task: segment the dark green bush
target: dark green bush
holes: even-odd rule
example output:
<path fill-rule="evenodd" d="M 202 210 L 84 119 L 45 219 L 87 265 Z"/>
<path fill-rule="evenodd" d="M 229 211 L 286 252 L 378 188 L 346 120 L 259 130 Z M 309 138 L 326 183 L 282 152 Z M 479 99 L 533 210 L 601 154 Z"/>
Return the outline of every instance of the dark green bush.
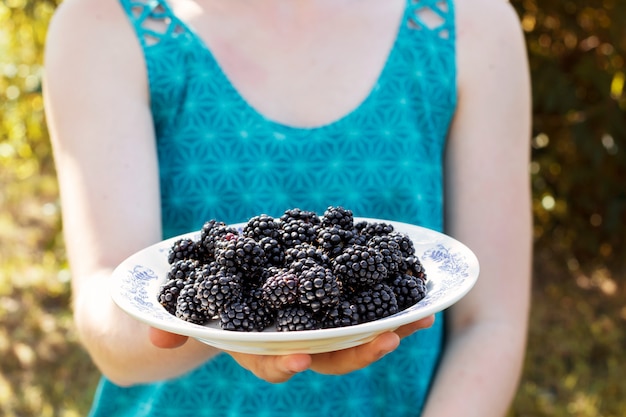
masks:
<path fill-rule="evenodd" d="M 603 264 L 617 270 L 624 270 L 626 255 L 625 237 L 626 211 L 626 52 L 626 2 L 615 0 L 588 1 L 580 0 L 513 0 L 526 33 L 533 83 L 534 136 L 532 164 L 536 245 L 539 250 L 548 251 L 575 270 L 580 266 L 588 270 Z"/>

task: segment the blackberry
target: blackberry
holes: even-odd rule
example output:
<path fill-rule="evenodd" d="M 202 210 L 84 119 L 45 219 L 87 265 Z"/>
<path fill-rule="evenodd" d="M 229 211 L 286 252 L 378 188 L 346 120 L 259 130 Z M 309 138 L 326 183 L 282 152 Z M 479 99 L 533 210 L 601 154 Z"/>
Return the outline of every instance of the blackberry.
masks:
<path fill-rule="evenodd" d="M 400 265 L 400 272 L 417 277 L 425 281 L 427 280 L 427 276 L 424 268 L 422 264 L 417 256 L 410 256 L 403 259 Z"/>
<path fill-rule="evenodd" d="M 364 323 L 390 316 L 398 312 L 398 304 L 396 296 L 393 290 L 387 284 L 380 283 L 355 294 L 351 300 L 356 307 L 359 315 L 360 322 Z"/>
<path fill-rule="evenodd" d="M 346 245 L 347 246 L 353 246 L 358 245 L 363 246 L 367 246 L 368 237 L 364 235 L 359 234 L 354 228 L 349 239 Z"/>
<path fill-rule="evenodd" d="M 174 262 L 170 267 L 167 274 L 167 280 L 182 280 L 186 283 L 195 279 L 195 273 L 200 264 L 197 260 L 186 259 L 184 260 L 179 260 Z"/>
<path fill-rule="evenodd" d="M 243 301 L 252 309 L 250 318 L 254 323 L 254 329 L 260 331 L 270 326 L 274 321 L 274 310 L 271 309 L 264 297 L 264 292 L 260 287 L 251 291 L 245 295 Z"/>
<path fill-rule="evenodd" d="M 168 254 L 168 263 L 173 265 L 176 261 L 183 260 L 201 260 L 200 251 L 200 247 L 196 241 L 190 238 L 182 238 L 175 241 L 170 248 Z"/>
<path fill-rule="evenodd" d="M 391 287 L 396 295 L 399 310 L 403 310 L 414 305 L 425 297 L 426 291 L 426 286 L 423 280 L 414 276 L 406 274 L 397 274 L 391 283 Z"/>
<path fill-rule="evenodd" d="M 269 307 L 275 309 L 279 309 L 294 304 L 298 301 L 298 279 L 297 275 L 289 271 L 280 271 L 275 274 L 268 277 L 261 287 L 263 291 L 263 299 L 267 302 Z"/>
<path fill-rule="evenodd" d="M 236 301 L 225 305 L 220 312 L 220 325 L 224 330 L 235 331 L 262 331 L 273 323 L 274 319 L 272 315 L 265 305 L 262 299 L 257 295 L 252 294 L 249 298 L 246 298 L 241 301 Z"/>
<path fill-rule="evenodd" d="M 285 252 L 281 244 L 275 238 L 269 237 L 262 237 L 258 242 L 259 246 L 262 248 L 265 253 L 266 257 L 266 261 L 268 265 L 276 266 L 280 266 L 284 264 L 285 260 Z"/>
<path fill-rule="evenodd" d="M 399 271 L 403 256 L 400 246 L 393 238 L 388 235 L 383 236 L 374 236 L 370 238 L 367 244 L 368 247 L 376 249 L 383 257 L 383 261 L 389 275 Z"/>
<path fill-rule="evenodd" d="M 316 320 L 311 311 L 299 306 L 292 306 L 278 310 L 276 320 L 276 329 L 279 331 L 291 331 L 314 330 L 319 328 L 318 320 Z"/>
<path fill-rule="evenodd" d="M 304 266 L 316 264 L 324 266 L 330 266 L 330 259 L 323 250 L 307 243 L 303 243 L 287 249 L 285 252 L 284 264 L 296 272 L 301 272 Z"/>
<path fill-rule="evenodd" d="M 266 237 L 277 239 L 279 234 L 279 222 L 269 215 L 263 214 L 261 215 L 250 218 L 243 230 L 243 235 L 254 239 L 258 241 Z"/>
<path fill-rule="evenodd" d="M 282 244 L 284 248 L 291 248 L 303 243 L 314 243 L 319 225 L 307 222 L 307 221 L 299 219 L 293 219 L 283 223 L 282 221 L 279 234 L 279 240 Z"/>
<path fill-rule="evenodd" d="M 239 268 L 245 272 L 253 273 L 261 267 L 265 265 L 266 261 L 266 257 L 265 252 L 261 246 L 254 239 L 247 237 L 237 239 L 235 249 Z"/>
<path fill-rule="evenodd" d="M 364 246 L 357 245 L 346 248 L 343 253 L 338 256 L 332 261 L 333 271 L 340 280 L 349 287 L 354 288 L 354 287 L 375 285 L 385 279 L 387 275 L 387 270 L 384 264 L 384 258 L 377 250 Z"/>
<path fill-rule="evenodd" d="M 392 232 L 387 235 L 396 242 L 399 246 L 401 251 L 404 258 L 415 255 L 415 248 L 413 242 L 407 234 L 395 231 Z"/>
<path fill-rule="evenodd" d="M 298 287 L 298 291 L 300 295 L 300 304 L 307 306 L 313 313 L 331 308 L 339 303 L 341 291 L 341 285 L 330 269 L 317 265 L 303 271 L 299 278 Z"/>
<path fill-rule="evenodd" d="M 250 319 L 253 313 L 251 307 L 242 302 L 234 302 L 226 305 L 219 313 L 220 325 L 222 329 L 230 331 L 242 331 L 249 332 L 255 330 L 254 320 Z"/>
<path fill-rule="evenodd" d="M 335 257 L 341 253 L 345 247 L 354 244 L 354 238 L 356 235 L 353 231 L 344 229 L 337 225 L 329 226 L 318 229 L 316 242 L 319 247 L 328 254 L 331 258 Z M 365 243 L 365 239 L 363 239 L 363 243 Z"/>
<path fill-rule="evenodd" d="M 199 244 L 208 259 L 210 260 L 214 259 L 215 251 L 217 243 L 225 236 L 228 234 L 232 234 L 237 235 L 239 232 L 234 228 L 226 225 L 225 223 L 214 220 L 210 220 L 205 223 L 200 232 Z"/>
<path fill-rule="evenodd" d="M 360 323 L 359 315 L 357 306 L 347 300 L 343 300 L 337 305 L 327 311 L 322 320 L 321 327 L 324 328 L 328 328 L 345 327 L 358 324 Z"/>
<path fill-rule="evenodd" d="M 197 324 L 205 324 L 210 318 L 200 302 L 196 297 L 196 289 L 194 283 L 188 283 L 181 290 L 176 303 L 176 309 L 174 314 L 179 318 L 186 321 Z"/>
<path fill-rule="evenodd" d="M 295 261 L 288 265 L 288 270 L 293 273 L 297 276 L 300 277 L 303 272 L 311 268 L 321 266 L 327 266 L 324 264 L 322 264 L 317 260 L 313 258 L 304 258 Z"/>
<path fill-rule="evenodd" d="M 179 297 L 180 292 L 185 286 L 188 281 L 184 279 L 180 278 L 176 278 L 168 281 L 160 288 L 159 295 L 159 303 L 171 314 L 175 314 L 178 295 Z"/>
<path fill-rule="evenodd" d="M 227 272 L 223 269 L 216 267 L 214 263 L 210 265 L 206 265 L 199 270 L 196 282 L 196 298 L 206 313 L 209 318 L 216 317 L 224 306 L 230 302 L 241 299 L 242 295 L 242 284 L 240 275 L 232 274 Z"/>
<path fill-rule="evenodd" d="M 342 207 L 337 207 L 331 206 L 326 209 L 321 219 L 322 226 L 327 227 L 337 226 L 338 227 L 345 230 L 352 230 L 354 226 L 354 221 L 353 212 Z"/>
<path fill-rule="evenodd" d="M 374 236 L 381 236 L 386 235 L 394 231 L 393 225 L 383 222 L 371 222 L 363 221 L 356 224 L 355 227 L 358 233 L 365 236 L 369 239 Z"/>
<path fill-rule="evenodd" d="M 281 223 L 287 223 L 294 220 L 302 221 L 308 224 L 317 225 L 321 224 L 321 220 L 315 212 L 303 210 L 298 208 L 294 208 L 285 211 L 284 213 L 279 219 Z"/>
<path fill-rule="evenodd" d="M 247 274 L 252 274 L 258 269 L 265 264 L 266 260 L 265 253 L 259 244 L 253 238 L 228 233 L 217 242 L 215 250 L 215 258 L 217 263 L 223 268 L 230 272 L 241 272 Z"/>

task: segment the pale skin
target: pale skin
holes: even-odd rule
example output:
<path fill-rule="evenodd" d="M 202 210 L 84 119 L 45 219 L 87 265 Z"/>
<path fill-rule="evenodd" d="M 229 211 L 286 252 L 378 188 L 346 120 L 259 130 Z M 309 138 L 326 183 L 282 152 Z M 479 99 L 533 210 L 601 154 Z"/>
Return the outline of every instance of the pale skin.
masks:
<path fill-rule="evenodd" d="M 116 0 L 66 0 L 51 25 L 46 56 L 45 100 L 62 195 L 65 235 L 73 276 L 75 321 L 83 342 L 99 369 L 117 384 L 126 385 L 171 378 L 196 367 L 220 352 L 195 340 L 149 328 L 120 311 L 108 296 L 108 280 L 113 268 L 127 256 L 161 239 L 157 162 L 144 62 L 136 37 Z M 481 261 L 481 276 L 475 288 L 448 312 L 448 344 L 423 416 L 504 416 L 516 389 L 524 352 L 529 300 L 531 243 L 530 193 L 528 180 L 530 108 L 529 85 L 522 33 L 510 5 L 502 0 L 457 0 L 458 109 L 451 128 L 446 155 L 446 232 L 470 246 Z M 379 74 L 395 34 L 405 0 L 261 0 L 257 1 L 171 0 L 171 5 L 205 40 L 238 90 L 261 114 L 290 125 L 305 127 L 323 125 L 342 116 L 360 104 Z M 431 317 L 380 335 L 369 344 L 337 352 L 314 355 L 261 356 L 229 353 L 244 367 L 265 380 L 279 383 L 306 369 L 340 375 L 366 366 L 398 347 L 401 338 L 432 324 Z"/>

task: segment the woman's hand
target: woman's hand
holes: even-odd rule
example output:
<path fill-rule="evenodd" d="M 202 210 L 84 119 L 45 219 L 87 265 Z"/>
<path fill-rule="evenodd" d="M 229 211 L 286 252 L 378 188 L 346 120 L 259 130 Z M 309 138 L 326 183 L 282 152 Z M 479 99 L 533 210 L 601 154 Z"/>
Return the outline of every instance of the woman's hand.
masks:
<path fill-rule="evenodd" d="M 233 352 L 228 352 L 240 365 L 253 373 L 258 377 L 272 383 L 278 383 L 287 381 L 293 376 L 308 369 L 324 374 L 340 375 L 364 368 L 396 349 L 400 345 L 400 340 L 418 330 L 430 327 L 434 322 L 434 316 L 430 316 L 419 321 L 402 326 L 394 331 L 389 331 L 379 335 L 371 341 L 362 345 L 337 351 L 315 354 L 265 355 L 258 355 Z M 175 348 L 181 346 L 187 341 L 188 337 L 150 328 L 150 341 L 157 347 L 166 348 Z"/>

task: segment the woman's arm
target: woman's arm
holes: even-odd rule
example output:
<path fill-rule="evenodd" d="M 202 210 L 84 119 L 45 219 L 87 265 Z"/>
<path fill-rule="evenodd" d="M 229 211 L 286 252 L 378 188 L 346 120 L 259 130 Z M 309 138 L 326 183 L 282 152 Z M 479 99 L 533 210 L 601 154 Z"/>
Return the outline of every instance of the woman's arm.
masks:
<path fill-rule="evenodd" d="M 454 120 L 446 156 L 446 231 L 469 246 L 478 256 L 481 267 L 480 277 L 474 289 L 448 312 L 448 342 L 441 366 L 424 413 L 424 417 L 458 416 L 503 417 L 506 413 L 517 387 L 525 349 L 530 292 L 531 262 L 531 217 L 529 172 L 530 92 L 525 46 L 517 17 L 508 2 L 496 0 L 457 1 L 458 30 L 459 106 Z"/>
<path fill-rule="evenodd" d="M 161 239 L 160 209 L 156 152 L 141 52 L 119 4 L 113 1 L 69 0 L 61 5 L 50 26 L 45 57 L 45 94 L 47 117 L 54 150 L 62 201 L 64 234 L 73 277 L 72 284 L 75 321 L 83 343 L 100 369 L 115 382 L 127 384 L 165 378 L 183 373 L 208 359 L 215 351 L 198 342 L 191 342 L 177 350 L 165 350 L 154 347 L 148 339 L 148 328 L 123 313 L 111 300 L 108 287 L 112 269 L 129 255 Z"/>

